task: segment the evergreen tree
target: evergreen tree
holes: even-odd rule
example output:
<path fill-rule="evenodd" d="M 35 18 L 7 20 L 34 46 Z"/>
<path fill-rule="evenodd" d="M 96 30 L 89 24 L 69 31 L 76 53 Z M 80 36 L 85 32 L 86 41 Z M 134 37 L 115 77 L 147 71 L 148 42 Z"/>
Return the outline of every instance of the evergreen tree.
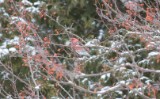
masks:
<path fill-rule="evenodd" d="M 141 99 L 159 98 L 159 92 L 160 54 L 159 49 L 160 17 L 159 6 L 160 2 L 157 0 L 39 0 L 0 0 L 0 72 L 1 70 L 0 77 L 0 98 L 14 99 L 21 98 L 23 99 L 28 98 L 40 99 L 61 98 L 69 98 L 73 99 L 94 98 L 116 99 L 117 98 Z"/>

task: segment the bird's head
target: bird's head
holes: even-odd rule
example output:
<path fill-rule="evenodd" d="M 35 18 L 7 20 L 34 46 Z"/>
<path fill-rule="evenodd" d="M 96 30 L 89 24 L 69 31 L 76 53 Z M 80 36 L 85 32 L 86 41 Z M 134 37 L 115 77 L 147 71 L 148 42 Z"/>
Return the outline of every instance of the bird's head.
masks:
<path fill-rule="evenodd" d="M 71 43 L 76 43 L 80 41 L 76 38 L 71 38 L 70 41 L 71 39 Z"/>

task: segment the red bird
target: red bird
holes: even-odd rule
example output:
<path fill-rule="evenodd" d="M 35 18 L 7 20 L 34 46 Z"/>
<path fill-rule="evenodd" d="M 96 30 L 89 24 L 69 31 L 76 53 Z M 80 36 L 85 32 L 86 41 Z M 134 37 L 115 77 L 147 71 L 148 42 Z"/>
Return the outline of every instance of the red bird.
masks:
<path fill-rule="evenodd" d="M 71 48 L 77 53 L 79 54 L 77 55 L 84 56 L 90 56 L 87 50 L 81 42 L 76 38 L 71 38 L 70 40 L 71 44 Z"/>

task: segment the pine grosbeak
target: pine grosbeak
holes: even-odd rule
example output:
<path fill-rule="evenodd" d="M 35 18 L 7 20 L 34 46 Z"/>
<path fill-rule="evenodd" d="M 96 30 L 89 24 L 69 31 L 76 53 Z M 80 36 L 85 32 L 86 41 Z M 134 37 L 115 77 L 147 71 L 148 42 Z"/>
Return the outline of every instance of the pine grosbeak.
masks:
<path fill-rule="evenodd" d="M 81 42 L 76 38 L 72 38 L 70 39 L 71 45 L 72 50 L 76 52 L 78 55 L 83 56 L 90 56 L 87 50 Z"/>

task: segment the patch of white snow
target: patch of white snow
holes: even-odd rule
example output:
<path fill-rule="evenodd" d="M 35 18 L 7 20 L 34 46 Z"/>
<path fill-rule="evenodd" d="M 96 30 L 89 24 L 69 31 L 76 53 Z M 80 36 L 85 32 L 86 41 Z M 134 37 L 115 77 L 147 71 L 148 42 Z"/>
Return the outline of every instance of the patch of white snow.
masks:
<path fill-rule="evenodd" d="M 4 3 L 4 0 L 0 0 L 0 3 Z"/>
<path fill-rule="evenodd" d="M 151 52 L 148 54 L 148 58 L 155 56 L 159 54 L 160 54 L 159 52 Z"/>

